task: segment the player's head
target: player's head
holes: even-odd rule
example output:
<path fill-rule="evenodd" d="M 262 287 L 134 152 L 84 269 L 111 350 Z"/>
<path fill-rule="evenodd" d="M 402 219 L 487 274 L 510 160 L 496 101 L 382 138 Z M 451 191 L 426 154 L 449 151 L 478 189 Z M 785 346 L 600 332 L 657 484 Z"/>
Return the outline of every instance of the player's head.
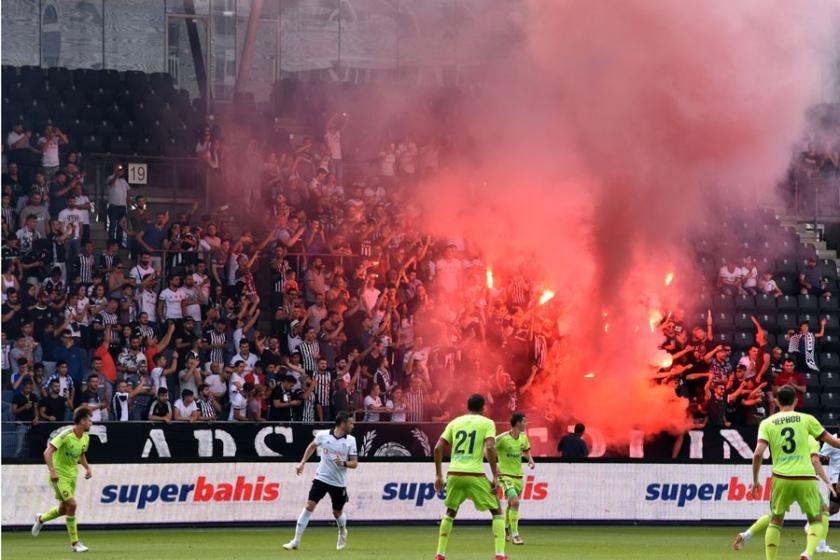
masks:
<path fill-rule="evenodd" d="M 520 430 L 524 430 L 527 422 L 525 414 L 521 412 L 514 412 L 511 416 L 510 420 L 510 424 L 512 428 L 516 428 Z"/>
<path fill-rule="evenodd" d="M 785 407 L 789 406 L 793 406 L 796 401 L 796 392 L 795 388 L 790 385 L 786 385 L 779 389 L 778 394 L 778 399 L 780 406 Z"/>
<path fill-rule="evenodd" d="M 485 400 L 483 396 L 479 394 L 472 394 L 468 399 L 467 404 L 467 408 L 469 412 L 476 413 L 482 413 L 485 405 Z"/>
<path fill-rule="evenodd" d="M 335 422 L 335 428 L 341 428 L 345 434 L 351 434 L 353 429 L 355 421 L 352 415 L 345 411 L 341 411 L 336 415 Z"/>
<path fill-rule="evenodd" d="M 85 432 L 89 431 L 93 421 L 91 409 L 86 406 L 80 406 L 74 410 L 73 418 L 75 426 L 80 426 Z"/>

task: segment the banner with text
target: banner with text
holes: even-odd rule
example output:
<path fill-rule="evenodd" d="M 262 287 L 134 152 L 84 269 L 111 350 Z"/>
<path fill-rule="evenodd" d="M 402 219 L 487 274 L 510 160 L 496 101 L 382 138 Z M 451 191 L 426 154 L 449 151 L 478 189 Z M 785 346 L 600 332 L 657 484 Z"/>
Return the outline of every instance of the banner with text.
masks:
<path fill-rule="evenodd" d="M 750 492 L 750 470 L 748 466 L 665 464 L 588 464 L 538 463 L 534 470 L 526 470 L 521 508 L 523 519 L 549 521 L 742 521 L 746 523 L 767 512 L 770 492 L 769 478 L 761 480 L 765 486 L 759 499 L 753 499 Z M 93 464 L 93 479 L 79 478 L 76 490 L 79 522 L 87 524 L 155 523 L 182 522 L 293 523 L 307 497 L 316 464 L 308 464 L 303 477 L 297 477 L 292 463 L 173 463 L 169 464 Z M 443 494 L 436 494 L 433 487 L 434 467 L 429 463 L 363 463 L 348 475 L 349 504 L 346 511 L 351 521 L 438 520 L 443 511 Z M 30 525 L 33 513 L 44 511 L 55 503 L 45 467 L 38 465 L 2 465 L 2 525 Z M 459 519 L 487 519 L 487 513 L 479 513 L 467 501 L 459 514 Z M 327 520 L 331 516 L 328 496 L 316 511 L 314 520 Z M 795 506 L 789 518 L 803 519 Z"/>
<path fill-rule="evenodd" d="M 298 460 L 316 431 L 331 428 L 331 424 L 296 424 L 222 422 L 209 424 L 124 422 L 95 424 L 91 431 L 91 446 L 88 454 L 90 461 L 118 463 L 157 462 L 162 459 L 188 461 L 219 459 L 234 461 Z M 628 432 L 628 443 L 620 447 L 608 447 L 596 427 L 587 429 L 585 439 L 589 446 L 591 458 L 627 458 L 655 460 L 701 460 L 721 462 L 750 462 L 757 433 L 757 427 L 696 430 L 684 435 L 674 458 L 675 437 L 667 434 L 646 438 L 639 432 Z M 434 446 L 446 425 L 441 423 L 406 424 L 400 423 L 357 423 L 354 432 L 361 457 L 392 457 L 431 458 Z M 557 456 L 557 444 L 564 432 L 561 428 L 534 426 L 527 430 L 535 456 Z M 40 459 L 49 440 L 64 424 L 42 423 L 29 429 L 29 459 Z M 497 432 L 505 431 L 509 426 L 497 424 Z"/>

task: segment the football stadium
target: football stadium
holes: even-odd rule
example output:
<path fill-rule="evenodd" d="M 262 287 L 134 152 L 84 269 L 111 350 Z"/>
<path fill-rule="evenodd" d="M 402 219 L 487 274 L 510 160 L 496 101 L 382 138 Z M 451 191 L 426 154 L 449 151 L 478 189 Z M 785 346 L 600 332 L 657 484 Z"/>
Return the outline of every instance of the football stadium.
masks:
<path fill-rule="evenodd" d="M 28 560 L 87 556 L 112 560 L 388 559 L 409 560 L 817 559 L 840 551 L 840 276 L 840 3 L 834 0 L 683 0 L 1 0 L 2 128 L 2 412 L 0 513 L 2 558 Z"/>

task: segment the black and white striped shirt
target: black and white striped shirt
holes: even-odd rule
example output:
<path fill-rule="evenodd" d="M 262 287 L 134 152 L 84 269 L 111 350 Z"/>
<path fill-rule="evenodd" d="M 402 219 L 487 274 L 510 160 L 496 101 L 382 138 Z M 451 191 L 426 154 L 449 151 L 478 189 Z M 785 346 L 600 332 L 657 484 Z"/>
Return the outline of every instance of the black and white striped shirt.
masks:
<path fill-rule="evenodd" d="M 332 374 L 328 371 L 321 372 L 317 370 L 312 377 L 315 384 L 314 394 L 315 394 L 317 401 L 322 407 L 329 407 L 331 402 Z"/>
<path fill-rule="evenodd" d="M 82 255 L 78 255 L 78 266 L 82 284 L 89 284 L 93 282 L 93 273 L 95 269 L 95 259 L 93 255 L 88 256 Z"/>
<path fill-rule="evenodd" d="M 199 407 L 200 413 L 201 418 L 205 419 L 214 420 L 216 419 L 216 411 L 211 402 L 212 401 L 199 399 L 197 401 Z"/>
<path fill-rule="evenodd" d="M 115 422 L 116 421 L 129 421 L 129 394 L 127 393 L 115 392 L 112 398 L 111 405 Z"/>
<path fill-rule="evenodd" d="M 424 421 L 424 401 L 425 393 L 422 389 L 418 391 L 410 390 L 406 393 L 406 400 L 408 407 L 408 422 L 420 422 Z"/>
<path fill-rule="evenodd" d="M 226 334 L 223 332 L 218 334 L 214 329 L 210 329 L 205 334 L 204 340 L 208 345 L 222 344 L 226 343 Z M 211 348 L 209 351 L 209 362 L 224 363 L 224 348 Z"/>
<path fill-rule="evenodd" d="M 301 364 L 304 370 L 311 374 L 311 373 L 315 371 L 317 366 L 317 361 L 320 356 L 320 349 L 317 342 L 308 342 L 304 341 L 296 348 L 301 354 Z"/>
<path fill-rule="evenodd" d="M 316 397 L 314 392 L 311 392 L 308 396 L 304 401 L 303 405 L 302 418 L 301 417 L 302 422 L 310 423 L 314 423 L 316 419 L 315 414 Z"/>

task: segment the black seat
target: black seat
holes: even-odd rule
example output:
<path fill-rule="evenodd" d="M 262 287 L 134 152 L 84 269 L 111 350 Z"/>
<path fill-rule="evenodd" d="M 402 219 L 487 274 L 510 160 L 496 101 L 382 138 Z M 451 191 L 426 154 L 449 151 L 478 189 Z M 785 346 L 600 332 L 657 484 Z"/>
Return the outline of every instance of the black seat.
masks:
<path fill-rule="evenodd" d="M 92 153 L 104 152 L 104 145 L 102 137 L 92 134 L 84 137 L 81 143 L 82 150 L 85 152 Z"/>
<path fill-rule="evenodd" d="M 819 418 L 822 425 L 825 427 L 830 429 L 830 431 L 834 431 L 838 424 L 838 414 L 834 412 L 824 412 Z"/>
<path fill-rule="evenodd" d="M 754 297 L 748 294 L 739 294 L 735 299 L 735 309 L 738 311 L 752 311 L 756 309 L 756 302 Z"/>
<path fill-rule="evenodd" d="M 797 269 L 796 261 L 792 258 L 783 258 L 777 259 L 775 267 L 775 271 L 778 273 L 796 273 Z"/>
<path fill-rule="evenodd" d="M 840 391 L 840 374 L 835 371 L 827 371 L 820 373 L 820 382 L 824 389 L 825 390 L 832 390 L 835 392 Z"/>
<path fill-rule="evenodd" d="M 160 146 L 149 138 L 145 138 L 135 146 L 136 152 L 141 155 L 160 155 Z"/>
<path fill-rule="evenodd" d="M 776 311 L 776 299 L 773 295 L 769 294 L 763 294 L 763 293 L 755 296 L 756 309 L 764 311 Z"/>
<path fill-rule="evenodd" d="M 819 362 L 820 368 L 827 371 L 830 370 L 836 371 L 840 370 L 840 357 L 837 353 L 831 352 L 825 352 L 819 354 Z"/>
<path fill-rule="evenodd" d="M 770 331 L 775 331 L 777 326 L 777 317 L 775 313 L 770 314 L 766 313 L 758 313 L 756 317 L 763 329 Z"/>
<path fill-rule="evenodd" d="M 835 312 L 840 308 L 840 304 L 838 304 L 838 298 L 840 294 L 838 294 L 831 297 L 822 297 L 818 298 L 818 303 L 820 311 L 831 311 Z"/>
<path fill-rule="evenodd" d="M 807 372 L 802 374 L 805 380 L 805 384 L 809 392 L 813 392 L 818 393 L 822 385 L 821 380 L 819 374 L 811 372 Z"/>
<path fill-rule="evenodd" d="M 739 331 L 734 334 L 732 341 L 733 348 L 740 350 L 744 350 L 750 347 L 754 343 L 755 339 L 754 333 L 745 331 Z"/>
<path fill-rule="evenodd" d="M 752 317 L 750 313 L 739 312 L 735 316 L 735 321 L 734 325 L 736 329 L 743 330 L 747 330 L 754 329 L 754 325 L 752 321 Z"/>
<path fill-rule="evenodd" d="M 818 410 L 820 406 L 820 399 L 818 393 L 807 391 L 803 396 L 803 402 L 801 408 L 809 410 Z"/>
<path fill-rule="evenodd" d="M 805 294 L 803 295 L 799 295 L 797 299 L 800 311 L 816 311 L 818 308 L 818 304 L 817 297 L 809 294 Z"/>
<path fill-rule="evenodd" d="M 838 278 L 837 269 L 837 265 L 835 261 L 831 259 L 820 259 L 818 262 L 818 266 L 820 269 L 821 276 L 824 278 L 836 279 Z"/>
<path fill-rule="evenodd" d="M 734 299 L 730 296 L 721 293 L 717 293 L 713 298 L 712 303 L 712 308 L 716 311 L 723 311 L 731 314 L 735 310 L 735 306 Z"/>
<path fill-rule="evenodd" d="M 836 412 L 840 411 L 840 393 L 836 392 L 824 392 L 821 397 L 820 401 L 825 411 L 829 411 Z"/>
<path fill-rule="evenodd" d="M 108 143 L 108 152 L 115 154 L 128 154 L 132 153 L 131 145 L 128 140 L 128 139 L 120 135 L 116 135 L 111 137 Z"/>
<path fill-rule="evenodd" d="M 778 273 L 775 277 L 777 285 L 782 293 L 788 295 L 796 295 L 799 291 L 799 287 L 795 273 Z"/>
<path fill-rule="evenodd" d="M 819 317 L 814 313 L 800 313 L 797 317 L 797 325 L 799 325 L 803 322 L 808 322 L 809 328 L 813 331 L 818 327 L 819 321 Z"/>
<path fill-rule="evenodd" d="M 164 156 L 173 157 L 183 157 L 188 155 L 188 150 L 186 146 L 176 138 L 171 138 L 163 144 L 162 148 Z"/>
<path fill-rule="evenodd" d="M 786 295 L 777 298 L 777 309 L 781 311 L 796 311 L 799 307 L 797 298 L 794 296 Z"/>
<path fill-rule="evenodd" d="M 713 325 L 715 331 L 720 330 L 727 330 L 730 332 L 734 329 L 734 318 L 731 313 L 722 311 L 718 311 L 713 313 Z"/>
<path fill-rule="evenodd" d="M 840 316 L 836 313 L 830 313 L 820 313 L 820 321 L 826 320 L 825 331 L 827 333 L 835 334 L 840 333 Z"/>
<path fill-rule="evenodd" d="M 798 331 L 798 325 L 796 316 L 790 313 L 780 312 L 776 317 L 776 333 L 784 333 L 791 329 Z"/>
<path fill-rule="evenodd" d="M 715 330 L 714 335 L 714 341 L 715 345 L 729 345 L 733 344 L 733 333 L 729 330 Z"/>
<path fill-rule="evenodd" d="M 820 351 L 827 352 L 840 352 L 840 339 L 837 335 L 833 334 L 826 334 L 817 341 L 818 347 Z"/>

